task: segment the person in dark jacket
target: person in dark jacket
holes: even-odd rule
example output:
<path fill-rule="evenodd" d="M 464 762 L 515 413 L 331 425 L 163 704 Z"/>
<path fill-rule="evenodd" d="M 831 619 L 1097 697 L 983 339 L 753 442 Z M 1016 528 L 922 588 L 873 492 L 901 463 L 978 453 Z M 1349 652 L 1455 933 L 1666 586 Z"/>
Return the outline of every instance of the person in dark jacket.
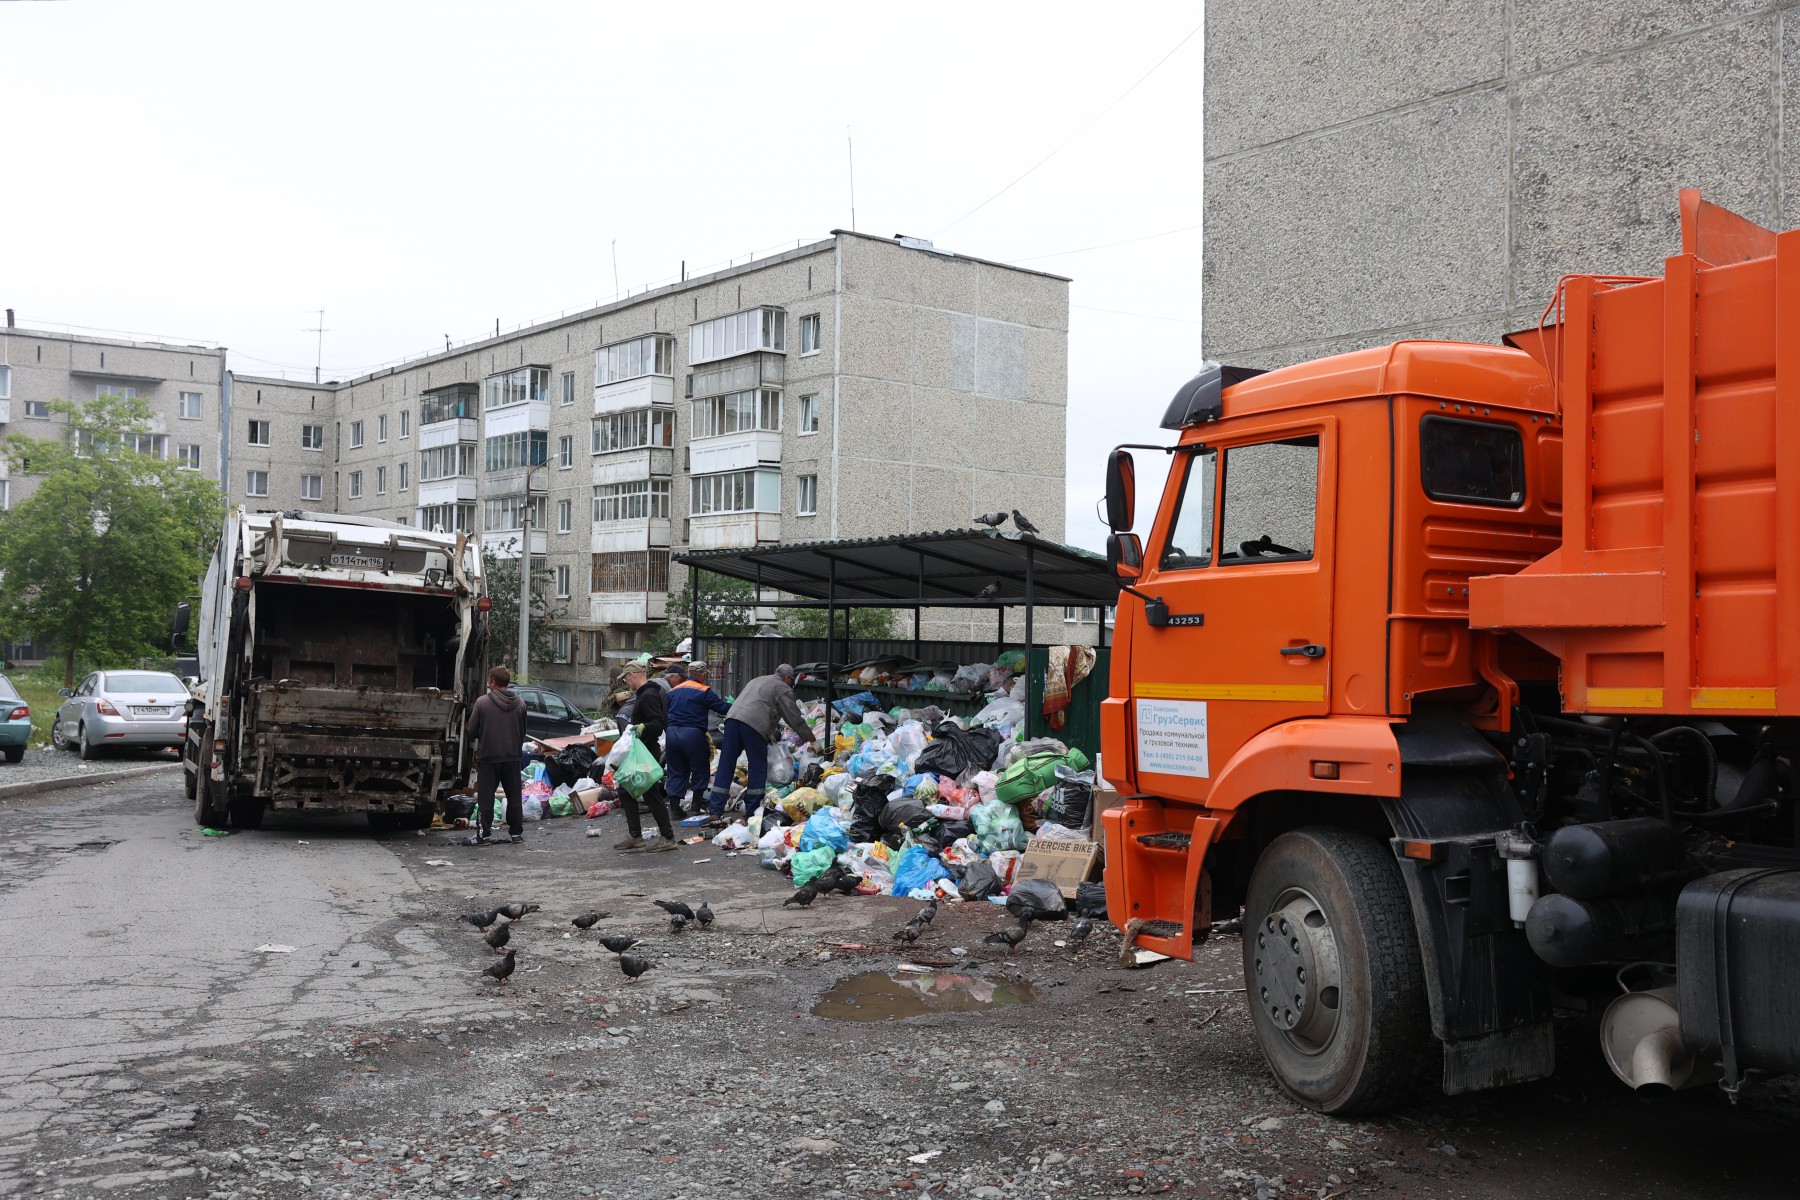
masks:
<path fill-rule="evenodd" d="M 641 798 L 634 798 L 622 788 L 618 791 L 623 802 L 629 836 L 614 845 L 616 850 L 661 852 L 675 849 L 677 844 L 664 796 L 663 785 L 661 781 L 650 786 Z M 634 693 L 629 724 L 640 726 L 639 739 L 660 763 L 663 758 L 661 741 L 666 725 L 665 693 L 663 687 L 649 677 L 646 666 L 634 664 L 624 670 L 624 682 Z M 647 845 L 642 835 L 640 801 L 648 807 L 662 836 L 659 841 Z M 621 730 L 629 726 L 624 718 L 620 718 Z"/>
<path fill-rule="evenodd" d="M 494 666 L 487 675 L 488 692 L 473 705 L 466 727 L 467 736 L 477 744 L 477 833 L 463 844 L 474 846 L 490 844 L 493 825 L 496 784 L 503 790 L 506 798 L 506 817 L 511 843 L 523 842 L 523 817 L 521 783 L 522 745 L 526 738 L 526 708 L 516 693 L 510 690 L 510 672 L 503 666 Z"/>
<path fill-rule="evenodd" d="M 704 792 L 710 777 L 711 746 L 708 737 L 709 716 L 713 714 L 723 717 L 731 706 L 708 685 L 709 663 L 696 662 L 686 665 L 687 680 L 673 686 L 667 699 L 667 753 L 664 792 L 676 809 L 697 815 L 705 810 Z"/>
<path fill-rule="evenodd" d="M 768 768 L 768 748 L 777 738 L 784 722 L 810 746 L 815 745 L 815 736 L 800 710 L 792 687 L 796 669 L 784 662 L 772 674 L 751 679 L 738 694 L 725 719 L 723 745 L 713 781 L 707 791 L 707 800 L 713 817 L 724 815 L 736 762 L 741 755 L 747 758 L 747 782 L 740 799 L 746 821 L 763 802 Z"/>

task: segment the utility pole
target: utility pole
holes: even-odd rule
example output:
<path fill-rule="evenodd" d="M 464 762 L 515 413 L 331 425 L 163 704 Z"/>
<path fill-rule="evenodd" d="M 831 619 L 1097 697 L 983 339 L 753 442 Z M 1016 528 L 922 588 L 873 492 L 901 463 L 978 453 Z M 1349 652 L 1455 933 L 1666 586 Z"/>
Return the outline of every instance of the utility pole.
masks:
<path fill-rule="evenodd" d="M 322 359 L 322 343 L 323 333 L 331 331 L 323 327 L 323 316 L 324 310 L 314 310 L 318 319 L 317 327 L 304 329 L 303 332 L 315 332 L 318 336 L 317 348 L 315 364 L 315 383 L 319 383 L 321 379 Z"/>
<path fill-rule="evenodd" d="M 521 580 L 520 585 L 517 660 L 518 666 L 517 675 L 522 681 L 529 673 L 531 574 L 531 479 L 534 472 L 545 466 L 547 462 L 530 466 L 525 473 L 524 499 L 521 516 L 522 540 L 520 568 Z"/>

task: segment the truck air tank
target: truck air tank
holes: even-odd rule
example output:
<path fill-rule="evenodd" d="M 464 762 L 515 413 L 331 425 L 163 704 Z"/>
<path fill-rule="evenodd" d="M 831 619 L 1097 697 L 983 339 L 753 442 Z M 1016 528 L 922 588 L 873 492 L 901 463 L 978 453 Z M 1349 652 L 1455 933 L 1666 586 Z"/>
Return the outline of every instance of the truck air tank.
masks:
<path fill-rule="evenodd" d="M 1569 826 L 1556 830 L 1548 840 L 1541 858 L 1545 877 L 1555 890 L 1575 898 L 1592 899 L 1637 890 L 1656 878 L 1681 867 L 1686 855 L 1680 831 L 1659 819 L 1649 817 Z"/>
<path fill-rule="evenodd" d="M 1673 922 L 1669 906 L 1653 895 L 1582 900 L 1561 893 L 1542 896 L 1533 904 L 1526 922 L 1526 936 L 1537 957 L 1554 967 L 1572 967 L 1597 963 L 1642 960 L 1662 961 L 1670 958 L 1669 945 Z"/>

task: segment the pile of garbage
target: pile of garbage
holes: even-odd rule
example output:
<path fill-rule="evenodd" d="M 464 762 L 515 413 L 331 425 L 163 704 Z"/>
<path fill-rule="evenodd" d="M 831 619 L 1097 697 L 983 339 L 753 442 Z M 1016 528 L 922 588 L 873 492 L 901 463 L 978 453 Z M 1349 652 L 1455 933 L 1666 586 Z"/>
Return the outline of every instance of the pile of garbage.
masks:
<path fill-rule="evenodd" d="M 891 657 L 847 666 L 833 677 L 837 686 L 845 688 L 879 688 L 906 692 L 937 693 L 956 698 L 990 695 L 990 704 L 972 719 L 977 724 L 1013 726 L 1023 720 L 1026 697 L 1025 656 L 1021 649 L 1002 653 L 991 663 L 930 663 L 902 657 Z M 834 712 L 856 718 L 868 710 L 886 708 L 874 692 L 863 690 L 833 701 Z M 797 682 L 822 681 L 825 676 L 823 664 L 801 664 L 797 669 Z"/>

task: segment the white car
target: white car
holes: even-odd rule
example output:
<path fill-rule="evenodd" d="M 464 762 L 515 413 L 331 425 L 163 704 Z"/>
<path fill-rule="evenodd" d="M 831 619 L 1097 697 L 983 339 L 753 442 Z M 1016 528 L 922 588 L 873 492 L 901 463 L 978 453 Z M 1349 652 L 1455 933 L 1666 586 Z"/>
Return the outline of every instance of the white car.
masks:
<path fill-rule="evenodd" d="M 166 672 L 138 670 L 115 670 L 90 673 L 73 691 L 64 688 L 58 693 L 64 697 L 51 728 L 52 744 L 61 749 L 78 749 L 83 759 L 92 759 L 104 748 L 181 749 L 185 736 L 185 707 L 190 692 L 178 677 Z"/>

